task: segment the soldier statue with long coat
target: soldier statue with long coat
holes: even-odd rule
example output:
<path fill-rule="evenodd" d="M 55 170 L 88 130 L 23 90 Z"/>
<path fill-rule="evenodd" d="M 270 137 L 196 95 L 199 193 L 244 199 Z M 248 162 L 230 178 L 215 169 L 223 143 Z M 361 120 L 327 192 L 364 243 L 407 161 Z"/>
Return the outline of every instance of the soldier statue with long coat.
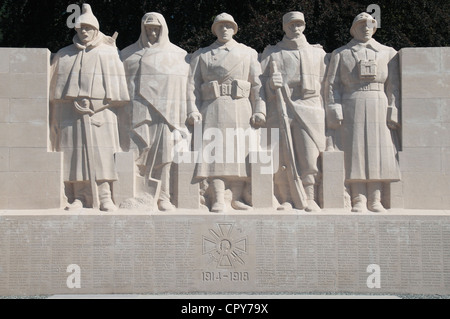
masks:
<path fill-rule="evenodd" d="M 335 148 L 344 151 L 345 165 L 345 181 L 350 189 L 352 201 L 352 211 L 359 212 L 369 210 L 375 212 L 381 212 L 386 211 L 381 201 L 383 183 L 400 180 L 400 172 L 397 159 L 398 143 L 396 130 L 399 126 L 398 110 L 400 106 L 400 100 L 399 65 L 397 52 L 392 48 L 382 45 L 372 38 L 376 30 L 377 22 L 372 16 L 364 12 L 355 17 L 350 32 L 353 38 L 348 44 L 334 51 L 331 58 L 326 83 L 327 125 L 333 132 Z"/>
<path fill-rule="evenodd" d="M 77 209 L 89 206 L 95 207 L 105 211 L 112 211 L 117 209 L 113 201 L 111 190 L 112 184 L 118 177 L 115 167 L 114 154 L 120 150 L 117 117 L 115 107 L 120 106 L 127 102 L 129 98 L 123 65 L 120 59 L 114 39 L 105 35 L 99 31 L 99 24 L 88 4 L 83 4 L 82 13 L 75 21 L 76 34 L 73 39 L 73 44 L 58 51 L 52 61 L 52 78 L 50 98 L 51 106 L 51 136 L 54 151 L 63 152 L 63 179 L 68 202 L 67 209 Z"/>
<path fill-rule="evenodd" d="M 208 178 L 213 191 L 214 200 L 210 211 L 217 212 L 225 211 L 225 189 L 230 187 L 232 194 L 231 206 L 235 209 L 240 210 L 250 209 L 250 200 L 245 189 L 249 187 L 249 162 L 248 158 L 249 148 L 245 147 L 238 158 L 227 160 L 227 155 L 240 153 L 238 149 L 228 149 L 225 139 L 227 132 L 235 131 L 238 141 L 243 141 L 245 132 L 251 130 L 251 126 L 258 127 L 265 124 L 265 105 L 263 99 L 262 85 L 260 80 L 261 70 L 257 52 L 251 48 L 235 41 L 232 36 L 238 31 L 238 26 L 231 15 L 222 13 L 215 18 L 211 29 L 217 40 L 208 47 L 197 50 L 193 55 L 191 63 L 190 79 L 188 89 L 189 96 L 188 103 L 188 120 L 191 125 L 202 120 L 203 138 L 205 143 L 213 135 L 223 137 L 222 144 L 218 141 L 215 153 L 211 155 L 212 159 L 204 157 L 196 166 L 195 177 L 202 179 Z M 194 140 L 199 137 L 194 134 Z"/>

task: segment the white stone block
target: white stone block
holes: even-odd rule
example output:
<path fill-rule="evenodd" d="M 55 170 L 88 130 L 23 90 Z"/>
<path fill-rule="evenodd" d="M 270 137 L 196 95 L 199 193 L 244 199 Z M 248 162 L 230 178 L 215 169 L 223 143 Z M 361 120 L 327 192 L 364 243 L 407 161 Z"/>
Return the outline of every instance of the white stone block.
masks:
<path fill-rule="evenodd" d="M 442 151 L 442 170 L 443 174 L 445 174 L 450 175 L 450 148 L 444 148 Z M 450 193 L 450 190 L 449 191 Z"/>
<path fill-rule="evenodd" d="M 9 74 L 9 97 L 14 98 L 37 98 L 44 99 L 48 97 L 48 77 L 46 73 L 39 74 L 30 74 Z"/>
<path fill-rule="evenodd" d="M 408 73 L 412 74 L 417 73 L 437 73 L 441 71 L 441 49 L 436 47 L 437 48 L 405 48 L 401 49 L 399 53 L 401 61 L 401 69 L 403 73 Z"/>
<path fill-rule="evenodd" d="M 38 147 L 47 148 L 47 143 L 48 127 L 47 123 L 11 123 L 7 124 L 8 130 L 7 137 L 8 135 L 8 141 L 7 146 L 20 148 L 23 147 Z M 2 139 L 0 136 L 0 141 Z"/>
<path fill-rule="evenodd" d="M 271 172 L 272 168 L 272 163 L 260 163 L 261 155 L 257 152 L 252 152 L 249 156 L 254 159 L 254 163 L 251 163 L 251 185 L 252 205 L 254 209 L 261 208 L 271 208 L 274 206 L 273 199 L 274 190 L 273 175 Z M 270 157 L 270 151 L 266 151 L 268 152 L 263 152 L 265 157 Z"/>
<path fill-rule="evenodd" d="M 114 200 L 116 205 L 120 205 L 120 203 L 126 200 L 135 196 L 135 169 L 134 154 L 131 152 L 120 152 L 115 154 L 115 160 L 116 170 L 118 174 L 118 180 L 114 182 L 113 189 L 113 194 Z"/>
<path fill-rule="evenodd" d="M 10 158 L 9 153 L 10 155 L 10 149 L 5 147 L 0 147 L 0 172 L 5 172 L 9 171 L 10 167 Z"/>
<path fill-rule="evenodd" d="M 5 73 L 0 75 L 0 98 L 9 98 L 10 96 L 10 75 L 9 73 Z"/>
<path fill-rule="evenodd" d="M 401 78 L 402 83 L 401 87 L 402 89 L 402 97 L 407 99 L 414 98 L 450 98 L 450 73 L 433 73 L 435 74 L 424 73 L 418 74 L 402 73 Z"/>
<path fill-rule="evenodd" d="M 443 197 L 448 196 L 450 188 L 448 179 L 448 175 L 443 175 L 442 173 L 432 172 L 413 172 L 415 173 L 406 172 L 402 174 L 402 180 L 404 184 L 404 198 L 405 208 L 416 209 L 449 209 L 443 205 Z"/>
<path fill-rule="evenodd" d="M 344 182 L 345 178 L 344 169 L 344 153 L 339 151 L 334 152 L 323 152 L 322 155 L 323 180 L 322 184 L 323 190 L 323 208 L 344 208 Z"/>
<path fill-rule="evenodd" d="M 62 153 L 56 152 L 49 152 L 44 148 L 10 148 L 10 172 L 60 172 L 62 168 L 61 165 Z"/>
<path fill-rule="evenodd" d="M 441 107 L 441 99 L 422 99 L 417 98 L 413 99 L 402 99 L 402 122 L 404 126 L 410 123 L 441 123 L 441 117 L 440 113 Z"/>
<path fill-rule="evenodd" d="M 50 60 L 50 52 L 48 49 L 32 48 L 10 48 L 10 73 L 47 73 L 48 68 Z"/>
<path fill-rule="evenodd" d="M 386 186 L 384 187 L 384 191 L 387 196 L 386 195 L 385 202 L 385 206 L 391 208 L 391 209 L 400 208 L 404 208 L 404 189 L 403 184 L 404 184 L 402 180 L 396 182 L 386 183 Z"/>
<path fill-rule="evenodd" d="M 5 98 L 0 98 L 0 123 L 8 123 L 10 120 L 10 104 L 9 99 Z"/>
<path fill-rule="evenodd" d="M 48 123 L 48 100 L 41 98 L 32 98 L 28 99 L 10 99 L 10 122 L 13 123 L 15 122 L 20 123 L 20 122 L 27 123 Z"/>
<path fill-rule="evenodd" d="M 445 134 L 446 127 L 439 123 L 434 124 L 432 123 L 409 123 L 403 127 L 403 147 L 407 148 L 422 147 L 439 147 L 445 145 L 448 141 L 444 141 L 443 137 Z"/>
<path fill-rule="evenodd" d="M 59 208 L 61 205 L 60 194 L 62 186 L 60 172 L 17 172 L 13 173 L 7 173 L 5 174 L 8 179 L 7 195 L 9 199 L 8 209 L 36 209 L 37 207 L 41 209 L 50 208 Z"/>
<path fill-rule="evenodd" d="M 442 168 L 441 153 L 442 148 L 438 147 L 422 147 L 420 148 L 404 148 L 402 152 L 400 152 L 399 160 L 401 164 L 401 172 L 441 172 Z"/>
<path fill-rule="evenodd" d="M 450 123 L 450 99 L 441 99 L 441 107 L 440 111 L 442 123 L 446 123 L 447 126 L 447 128 Z"/>
<path fill-rule="evenodd" d="M 1 73 L 0 79 L 3 75 L 4 77 L 4 73 L 9 73 L 10 55 L 11 48 L 0 48 L 0 75 Z"/>
<path fill-rule="evenodd" d="M 0 147 L 9 147 L 10 145 L 9 132 L 9 128 L 10 124 L 8 123 L 1 123 L 0 126 Z"/>
<path fill-rule="evenodd" d="M 196 164 L 194 158 L 194 153 L 190 152 L 191 161 L 188 163 L 181 162 L 176 165 L 174 170 L 175 174 L 175 179 L 177 183 L 175 186 L 176 205 L 178 209 L 200 209 L 200 194 L 199 183 L 193 179 Z"/>
<path fill-rule="evenodd" d="M 440 48 L 441 52 L 441 56 L 442 62 L 441 61 L 442 68 L 442 72 L 450 72 L 450 48 L 448 47 L 442 47 Z"/>

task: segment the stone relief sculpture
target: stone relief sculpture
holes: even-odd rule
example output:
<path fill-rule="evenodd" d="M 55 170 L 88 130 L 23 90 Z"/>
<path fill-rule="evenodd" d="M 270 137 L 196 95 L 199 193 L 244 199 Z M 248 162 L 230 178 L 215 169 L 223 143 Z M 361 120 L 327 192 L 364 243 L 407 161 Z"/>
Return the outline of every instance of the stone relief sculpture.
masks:
<path fill-rule="evenodd" d="M 111 191 L 113 181 L 117 180 L 117 174 L 115 170 L 114 154 L 120 150 L 116 111 L 115 107 L 123 105 L 129 98 L 123 65 L 120 59 L 115 43 L 115 39 L 105 35 L 99 30 L 99 24 L 88 4 L 83 4 L 82 13 L 76 20 L 75 26 L 77 34 L 73 38 L 73 44 L 58 51 L 52 61 L 52 80 L 50 97 L 51 105 L 51 136 L 54 151 L 63 152 L 63 176 L 65 191 L 69 204 L 65 208 L 71 210 L 90 206 L 105 211 L 113 211 L 117 209 L 113 201 Z"/>
<path fill-rule="evenodd" d="M 189 63 L 187 59 L 187 52 L 171 43 L 169 39 L 169 30 L 164 18 L 160 13 L 151 12 L 145 14 L 141 21 L 141 34 L 138 41 L 121 51 L 121 55 L 125 68 L 131 100 L 131 108 L 128 109 L 129 123 L 130 149 L 135 152 L 136 164 L 139 169 L 138 192 L 151 194 L 156 201 L 160 210 L 167 211 L 175 208 L 171 201 L 171 170 L 173 162 L 172 152 L 176 139 L 173 135 L 177 132 L 185 132 L 187 87 L 187 81 L 189 70 Z"/>
<path fill-rule="evenodd" d="M 262 55 L 262 65 L 264 76 L 268 113 L 267 126 L 280 128 L 280 166 L 287 169 L 280 169 L 275 175 L 275 191 L 277 199 L 282 204 L 277 208 L 280 210 L 292 208 L 292 203 L 296 209 L 305 209 L 309 211 L 319 211 L 318 198 L 318 187 L 321 175 L 319 161 L 320 152 L 325 151 L 325 114 L 322 96 L 323 81 L 326 73 L 326 53 L 320 45 L 310 45 L 303 33 L 305 29 L 305 21 L 303 13 L 294 11 L 287 13 L 283 16 L 283 29 L 285 33 L 284 39 L 274 46 L 267 46 Z"/>
<path fill-rule="evenodd" d="M 188 88 L 188 124 L 197 126 L 202 120 L 203 139 L 206 140 L 207 132 L 224 137 L 224 143 L 216 148 L 215 155 L 221 154 L 225 156 L 230 150 L 226 148 L 225 138 L 227 129 L 235 130 L 243 129 L 237 132 L 237 139 L 243 138 L 242 131 L 251 129 L 251 125 L 256 128 L 265 124 L 265 104 L 262 98 L 263 94 L 262 85 L 260 81 L 261 69 L 256 51 L 235 41 L 233 37 L 238 30 L 238 26 L 233 17 L 225 12 L 215 18 L 211 28 L 213 34 L 217 36 L 217 40 L 210 46 L 198 50 L 193 54 L 190 66 L 190 78 Z M 246 210 L 251 209 L 251 200 L 249 192 L 249 173 L 248 148 L 244 149 L 245 162 L 240 160 L 226 161 L 223 157 L 217 156 L 212 161 L 206 157 L 196 165 L 195 177 L 207 181 L 212 192 L 210 211 L 215 212 L 222 212 L 226 210 L 225 197 L 225 191 L 228 187 L 232 192 L 231 207 L 237 210 Z M 199 137 L 194 134 L 194 139 Z"/>
<path fill-rule="evenodd" d="M 327 124 L 331 132 L 334 148 L 344 151 L 345 165 L 345 181 L 351 191 L 352 205 L 352 212 L 361 212 L 367 209 L 374 212 L 385 212 L 381 199 L 382 186 L 383 182 L 395 181 L 400 179 L 400 173 L 396 156 L 396 130 L 399 126 L 398 109 L 400 105 L 399 82 L 399 69 L 397 52 L 392 48 L 382 45 L 372 38 L 376 30 L 376 22 L 370 14 L 362 13 L 355 17 L 350 32 L 353 38 L 348 44 L 334 51 L 331 58 L 326 83 Z"/>

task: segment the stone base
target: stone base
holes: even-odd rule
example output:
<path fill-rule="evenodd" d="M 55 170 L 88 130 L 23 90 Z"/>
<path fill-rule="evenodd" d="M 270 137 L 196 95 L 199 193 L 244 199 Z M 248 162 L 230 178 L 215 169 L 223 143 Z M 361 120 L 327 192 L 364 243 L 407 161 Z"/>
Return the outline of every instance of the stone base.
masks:
<path fill-rule="evenodd" d="M 450 211 L 391 210 L 381 214 L 356 214 L 341 210 L 325 210 L 319 213 L 307 213 L 303 211 L 277 212 L 273 210 L 258 210 L 250 213 L 230 212 L 225 215 L 196 210 L 178 210 L 174 213 L 150 213 L 143 211 L 120 210 L 113 214 L 86 209 L 74 214 L 59 210 L 15 211 L 0 211 L 0 295 L 79 294 L 245 293 L 315 293 L 333 292 L 378 293 L 450 294 Z M 81 288 L 68 288 L 67 282 L 72 280 L 77 273 L 67 272 L 69 265 L 79 266 L 79 281 Z M 368 278 L 375 269 L 373 265 L 379 265 L 379 288 L 368 288 Z"/>

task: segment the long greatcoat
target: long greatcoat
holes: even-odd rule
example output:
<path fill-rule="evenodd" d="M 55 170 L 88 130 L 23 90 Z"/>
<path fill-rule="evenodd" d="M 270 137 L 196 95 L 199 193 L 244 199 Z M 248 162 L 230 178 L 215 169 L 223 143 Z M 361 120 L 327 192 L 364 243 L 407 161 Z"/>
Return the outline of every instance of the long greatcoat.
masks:
<path fill-rule="evenodd" d="M 336 130 L 335 139 L 336 147 L 344 152 L 346 177 L 346 181 L 391 181 L 400 179 L 400 173 L 396 155 L 395 132 L 391 132 L 387 125 L 387 120 L 391 113 L 387 111 L 390 106 L 394 118 L 400 105 L 398 55 L 394 49 L 380 44 L 372 38 L 367 43 L 363 44 L 353 40 L 346 45 L 334 51 L 331 58 L 327 79 L 326 93 L 328 113 L 342 105 L 343 122 L 340 128 Z M 359 62 L 371 60 L 376 62 L 375 77 L 360 77 Z"/>
<path fill-rule="evenodd" d="M 278 70 L 282 75 L 284 83 L 289 90 L 289 98 L 286 102 L 287 114 L 292 121 L 291 126 L 302 133 L 297 135 L 293 134 L 294 150 L 300 142 L 305 146 L 297 151 L 296 160 L 300 162 L 300 166 L 305 170 L 300 173 L 304 176 L 313 173 L 317 174 L 318 169 L 316 164 L 319 153 L 325 150 L 325 113 L 322 96 L 323 92 L 323 82 L 325 77 L 327 58 L 326 53 L 320 45 L 310 45 L 304 36 L 296 40 L 291 40 L 286 37 L 274 46 L 267 46 L 262 55 L 263 80 L 265 87 L 268 117 L 267 124 L 271 127 L 279 127 L 280 115 L 274 90 L 270 86 L 270 79 L 272 72 L 272 62 L 276 63 Z"/>
<path fill-rule="evenodd" d="M 197 165 L 195 174 L 198 178 L 227 176 L 244 177 L 250 176 L 248 169 L 248 150 L 246 146 L 238 156 L 237 142 L 245 140 L 243 134 L 246 130 L 251 130 L 250 119 L 254 113 L 261 113 L 265 115 L 265 105 L 262 98 L 263 92 L 260 79 L 261 73 L 261 67 L 258 61 L 258 56 L 256 51 L 249 47 L 232 40 L 223 45 L 217 41 L 208 47 L 200 49 L 194 53 L 191 62 L 191 70 L 188 91 L 190 95 L 188 99 L 188 113 L 199 110 L 203 117 L 203 132 L 204 136 L 211 134 L 208 138 L 204 138 L 203 147 L 207 147 L 209 143 L 216 143 L 217 148 L 212 152 L 215 157 L 212 161 L 205 158 Z M 222 85 L 232 85 L 233 80 L 238 80 L 250 83 L 247 97 L 235 98 L 228 94 L 222 94 Z M 241 129 L 241 132 L 235 131 L 238 137 L 233 150 L 226 145 L 227 129 L 231 132 L 236 129 Z M 204 88 L 216 80 L 219 87 L 219 97 L 214 97 L 212 88 Z M 233 160 L 227 160 L 227 155 L 234 151 L 234 156 Z M 222 142 L 215 136 L 221 134 Z M 207 140 L 210 136 L 212 141 Z"/>
<path fill-rule="evenodd" d="M 52 78 L 50 98 L 52 119 L 51 126 L 53 146 L 54 150 L 63 152 L 64 165 L 63 176 L 63 181 L 86 181 L 90 179 L 88 167 L 83 116 L 77 112 L 74 106 L 74 101 L 78 99 L 88 99 L 91 103 L 91 109 L 96 113 L 90 117 L 94 155 L 95 180 L 99 181 L 106 180 L 112 181 L 117 179 L 117 174 L 115 169 L 114 154 L 120 150 L 117 117 L 114 107 L 123 105 L 129 98 L 123 66 L 113 39 L 99 32 L 96 37 L 90 44 L 83 45 L 76 34 L 74 38 L 74 43 L 58 51 L 52 60 Z"/>

